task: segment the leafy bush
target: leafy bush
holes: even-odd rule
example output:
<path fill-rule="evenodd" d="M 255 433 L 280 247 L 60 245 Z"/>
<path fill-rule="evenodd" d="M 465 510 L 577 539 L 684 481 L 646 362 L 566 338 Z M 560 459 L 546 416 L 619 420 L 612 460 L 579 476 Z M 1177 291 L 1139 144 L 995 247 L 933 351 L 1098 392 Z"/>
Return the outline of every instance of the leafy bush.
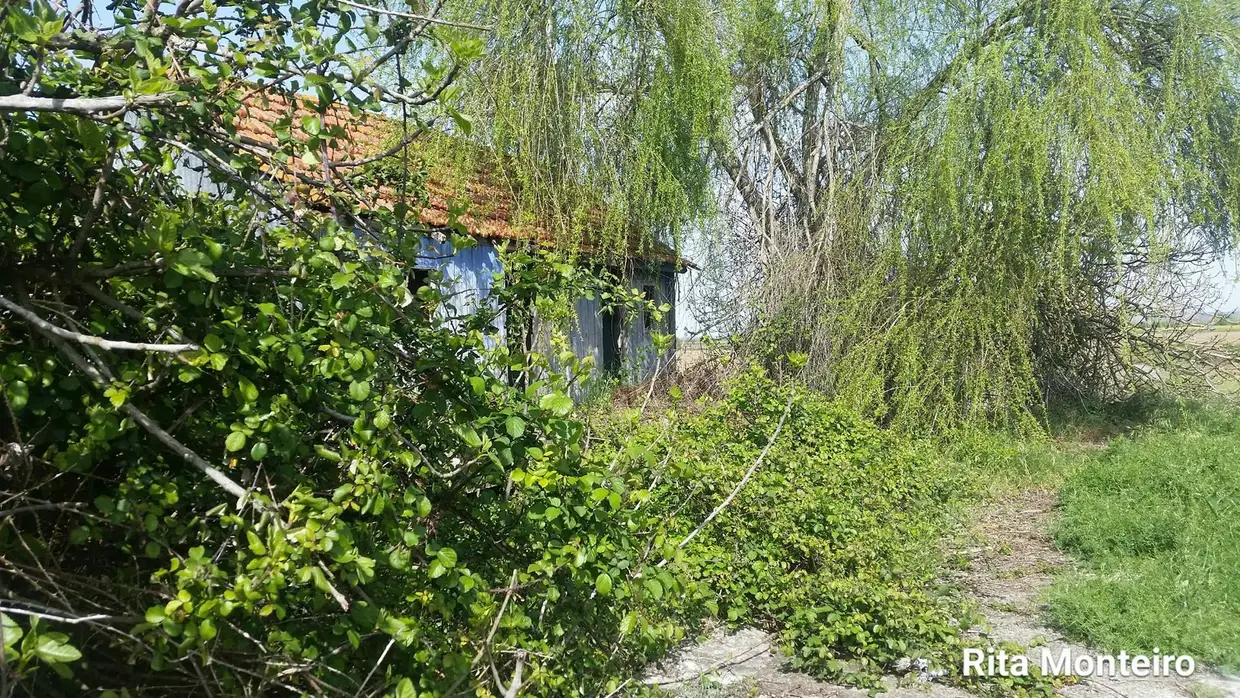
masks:
<path fill-rule="evenodd" d="M 262 256 L 206 202 L 190 201 L 181 215 L 164 212 L 168 246 L 151 251 L 168 259 L 200 258 L 196 266 L 113 277 L 103 286 L 116 306 L 93 304 L 81 290 L 61 288 L 65 322 L 107 337 L 153 333 L 194 339 L 199 348 L 175 353 L 118 352 L 100 356 L 14 316 L 3 341 L 0 373 L 22 452 L 5 465 L 8 504 L 0 544 L 13 601 L 5 624 L 42 612 L 88 668 L 71 681 L 95 689 L 190 682 L 188 663 L 212 662 L 215 682 L 232 690 L 278 683 L 309 690 L 377 688 L 441 692 L 471 675 L 488 678 L 492 663 L 510 677 L 520 663 L 533 690 L 552 694 L 632 660 L 614 649 L 620 614 L 598 580 L 604 570 L 625 567 L 641 548 L 637 535 L 651 525 L 648 515 L 630 507 L 624 482 L 582 460 L 582 427 L 571 420 L 565 381 L 540 355 L 512 355 L 504 345 L 490 347 L 495 312 L 567 286 L 584 293 L 572 267 L 532 261 L 515 265 L 493 297 L 497 309 L 455 319 L 450 327 L 419 312 L 415 303 L 438 304 L 438 290 L 424 287 L 414 301 L 395 262 L 326 220 L 318 235 L 279 226 L 266 231 Z M 214 272 L 259 266 L 289 271 L 270 285 Z M 520 389 L 499 378 L 499 367 L 547 376 Z M 66 655 L 38 657 L 70 680 Z M 117 236 L 111 249 L 148 245 L 144 238 Z M 653 645 L 679 637 L 663 627 Z M 50 691 L 52 676 L 33 684 Z"/>
<path fill-rule="evenodd" d="M 438 284 L 411 288 L 409 267 L 425 234 L 470 244 L 455 216 L 434 232 L 409 214 L 415 191 L 392 207 L 357 216 L 358 192 L 335 188 L 330 158 L 348 134 L 322 116 L 330 109 L 380 110 L 383 102 L 420 105 L 410 122 L 453 112 L 438 98 L 478 44 L 453 31 L 318 3 L 275 6 L 261 2 L 182 3 L 171 16 L 143 3 L 124 0 L 113 5 L 116 31 L 97 31 L 89 14 L 42 2 L 10 3 L 0 13 L 0 95 L 34 107 L 4 105 L 0 142 L 0 436 L 0 557 L 1 690 L 7 695 L 266 693 L 433 695 L 464 691 L 550 695 L 611 690 L 604 681 L 681 637 L 676 626 L 653 621 L 620 635 L 629 587 L 619 580 L 608 588 L 606 570 L 628 568 L 658 521 L 636 507 L 625 481 L 584 456 L 583 428 L 574 420 L 564 370 L 578 371 L 574 357 L 528 354 L 497 339 L 500 316 L 609 290 L 571 264 L 515 253 L 488 304 L 468 316 L 448 317 Z M 232 132 L 243 91 L 302 102 L 317 115 L 271 123 L 281 139 L 273 153 L 242 142 Z M 379 85 L 352 57 L 358 44 L 386 60 L 419 50 L 416 84 Z M 323 189 L 330 212 L 297 208 L 289 180 Z M 203 168 L 213 196 L 186 194 L 180 176 L 189 167 Z M 391 167 L 385 186 L 418 184 Z M 353 71 L 321 76 L 325 65 Z"/>
<path fill-rule="evenodd" d="M 871 683 L 880 671 L 902 657 L 944 658 L 958 636 L 956 600 L 935 583 L 939 541 L 956 488 L 953 474 L 937 461 L 923 457 L 901 439 L 812 393 L 789 385 L 781 387 L 756 368 L 740 375 L 725 400 L 706 406 L 700 414 L 644 429 L 653 447 L 647 457 L 656 467 L 655 503 L 672 519 L 671 530 L 682 541 L 730 495 L 759 457 L 763 457 L 750 481 L 676 557 L 669 570 L 681 570 L 707 593 L 703 605 L 731 624 L 755 624 L 780 631 L 795 666 L 819 676 Z M 779 433 L 764 456 L 762 452 L 777 429 Z"/>

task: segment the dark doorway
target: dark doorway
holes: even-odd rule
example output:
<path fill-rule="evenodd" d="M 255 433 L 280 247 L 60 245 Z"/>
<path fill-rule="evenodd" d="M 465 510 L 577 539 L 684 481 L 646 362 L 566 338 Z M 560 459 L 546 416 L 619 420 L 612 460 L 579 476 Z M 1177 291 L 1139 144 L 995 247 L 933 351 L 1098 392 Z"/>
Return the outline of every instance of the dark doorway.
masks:
<path fill-rule="evenodd" d="M 623 339 L 624 335 L 622 311 L 616 310 L 610 310 L 602 312 L 602 368 L 604 373 L 614 375 L 620 372 L 623 359 Z"/>

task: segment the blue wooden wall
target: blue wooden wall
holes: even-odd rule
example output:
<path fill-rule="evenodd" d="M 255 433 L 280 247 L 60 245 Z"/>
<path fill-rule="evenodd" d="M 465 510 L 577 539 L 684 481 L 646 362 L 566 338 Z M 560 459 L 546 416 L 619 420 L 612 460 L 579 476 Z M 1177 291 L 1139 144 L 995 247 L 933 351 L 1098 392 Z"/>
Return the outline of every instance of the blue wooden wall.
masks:
<path fill-rule="evenodd" d="M 442 277 L 443 291 L 448 297 L 444 317 L 449 318 L 472 312 L 486 302 L 498 272 L 503 268 L 497 251 L 490 241 L 480 239 L 476 246 L 453 252 L 449 243 L 423 238 L 423 253 L 416 263 L 417 268 L 440 269 Z M 642 316 L 624 318 L 624 335 L 621 341 L 623 353 L 620 377 L 627 382 L 635 382 L 650 377 L 656 370 L 665 371 L 674 359 L 674 348 L 660 358 L 654 354 L 650 333 L 661 328 L 647 328 Z M 582 298 L 575 302 L 576 322 L 569 332 L 569 340 L 575 354 L 581 358 L 592 357 L 597 371 L 603 369 L 605 333 L 605 323 L 599 300 Z M 667 303 L 675 307 L 676 277 L 671 271 L 635 271 L 628 278 L 629 286 L 640 291 L 651 286 L 655 291 L 657 304 Z M 541 351 L 549 350 L 550 340 L 545 329 L 535 328 L 535 348 Z M 675 320 L 673 315 L 665 318 L 662 333 L 674 334 Z M 501 317 L 500 324 L 501 336 L 504 330 Z"/>
<path fill-rule="evenodd" d="M 421 251 L 414 264 L 416 268 L 440 271 L 442 278 L 442 290 L 447 298 L 439 314 L 450 322 L 452 318 L 473 313 L 487 303 L 495 280 L 495 275 L 503 269 L 496 248 L 487 241 L 480 240 L 475 246 L 454 251 L 448 242 L 441 242 L 429 237 L 423 237 Z M 504 330 L 503 317 L 496 321 L 502 336 Z"/>

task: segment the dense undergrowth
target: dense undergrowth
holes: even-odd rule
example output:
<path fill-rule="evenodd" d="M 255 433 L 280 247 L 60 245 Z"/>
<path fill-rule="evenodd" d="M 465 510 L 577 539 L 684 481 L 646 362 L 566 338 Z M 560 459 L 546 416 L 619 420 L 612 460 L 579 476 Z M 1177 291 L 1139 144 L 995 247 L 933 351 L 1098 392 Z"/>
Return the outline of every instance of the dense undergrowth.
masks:
<path fill-rule="evenodd" d="M 354 65 L 349 41 L 387 59 L 423 51 L 402 107 L 423 105 L 401 124 L 404 143 L 436 118 L 466 124 L 446 100 L 448 82 L 481 48 L 469 35 L 426 23 L 412 27 L 328 2 L 273 8 L 253 0 L 185 4 L 186 17 L 153 17 L 145 2 L 119 0 L 116 32 L 78 26 L 69 8 L 38 2 L 9 4 L 1 11 L 0 93 L 63 97 L 116 95 L 123 109 L 99 113 L 51 99 L 4 115 L 0 173 L 0 696 L 227 695 L 559 696 L 611 694 L 649 662 L 700 630 L 707 614 L 779 628 L 800 664 L 817 674 L 872 679 L 879 667 L 905 654 L 938 652 L 955 634 L 929 566 L 949 489 L 939 469 L 888 434 L 791 387 L 745 372 L 725 399 L 648 419 L 587 426 L 575 413 L 572 378 L 587 371 L 560 331 L 537 352 L 499 329 L 562 316 L 584 295 L 599 298 L 606 311 L 660 321 L 659 311 L 634 290 L 568 257 L 509 250 L 484 302 L 460 308 L 440 273 L 412 270 L 475 243 L 461 219 L 466 202 L 451 201 L 445 222 L 433 226 L 414 215 L 423 192 L 399 148 L 375 155 L 387 168 L 343 151 L 342 109 L 378 114 L 393 103 L 365 68 L 322 77 L 322 65 Z M 270 151 L 234 138 L 247 103 L 239 85 L 258 85 L 266 98 L 303 107 L 276 115 Z M 788 406 L 783 427 L 751 481 L 746 478 Z M 707 525 L 707 520 L 741 481 L 748 485 Z M 390 208 L 373 200 L 377 187 L 400 197 Z M 303 85 L 271 76 L 317 76 Z"/>
<path fill-rule="evenodd" d="M 905 439 L 836 406 L 818 394 L 776 383 L 755 369 L 740 376 L 725 399 L 668 420 L 630 423 L 649 441 L 659 487 L 652 488 L 654 505 L 672 518 L 668 528 L 684 541 L 705 521 L 711 521 L 684 546 L 671 567 L 698 584 L 706 609 L 727 624 L 753 624 L 778 632 L 794 666 L 815 676 L 871 684 L 885 668 L 904 656 L 944 661 L 958 638 L 962 610 L 957 596 L 936 582 L 941 539 L 965 490 L 958 467 L 916 451 Z"/>

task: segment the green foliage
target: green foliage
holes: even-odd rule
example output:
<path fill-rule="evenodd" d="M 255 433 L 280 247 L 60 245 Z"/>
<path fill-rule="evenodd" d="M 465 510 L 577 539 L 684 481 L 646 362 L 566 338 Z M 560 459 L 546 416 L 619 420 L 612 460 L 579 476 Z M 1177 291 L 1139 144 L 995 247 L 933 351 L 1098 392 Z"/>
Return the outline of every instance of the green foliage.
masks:
<path fill-rule="evenodd" d="M 328 684 L 354 691 L 389 641 L 396 642 L 374 684 L 410 681 L 421 691 L 444 691 L 483 660 L 511 667 L 510 648 L 528 650 L 524 676 L 552 694 L 631 659 L 609 653 L 620 619 L 609 600 L 592 598 L 600 571 L 628 567 L 640 547 L 631 532 L 659 523 L 618 503 L 626 483 L 581 461 L 581 427 L 567 418 L 573 404 L 543 357 L 510 355 L 506 346 L 487 348 L 493 313 L 460 317 L 453 329 L 406 312 L 411 300 L 398 267 L 375 248 L 364 249 L 329 224 L 318 238 L 280 227 L 266 231 L 267 263 L 291 270 L 292 278 L 269 287 L 173 272 L 109 284 L 117 300 L 202 341 L 202 349 L 172 359 L 140 354 L 108 357 L 115 384 L 152 419 L 175 427 L 177 439 L 219 459 L 230 478 L 257 485 L 242 504 L 175 459 L 40 338 L 10 332 L 4 358 L 6 383 L 28 385 L 29 401 L 15 408 L 22 434 L 35 434 L 31 473 L 46 500 L 90 503 L 69 513 L 72 524 L 50 539 L 33 526 L 5 527 L 4 558 L 22 564 L 58 563 L 58 575 L 92 580 L 117 599 L 112 613 L 145 619 L 125 630 L 143 645 L 99 641 L 95 634 L 75 640 L 94 665 L 122 666 L 131 653 L 145 670 L 97 687 L 139 687 L 189 656 L 257 652 L 268 661 L 301 658 L 307 668 L 282 679 L 286 683 Z M 225 250 L 211 269 L 247 264 L 242 231 L 223 227 L 209 231 Z M 549 376 L 520 389 L 498 380 L 492 367 L 516 366 Z M 494 296 L 498 307 L 542 289 L 514 274 Z M 680 637 L 662 625 L 637 636 L 654 648 Z M 122 317 L 97 307 L 90 323 L 112 335 Z M 245 671 L 269 671 L 261 666 L 224 671 L 224 687 L 248 683 Z M 95 588 L 75 592 L 103 603 Z"/>
<path fill-rule="evenodd" d="M 766 446 L 787 408 L 783 425 L 755 474 L 736 496 L 677 556 L 668 570 L 680 570 L 710 593 L 704 603 L 713 614 L 731 624 L 754 624 L 778 630 L 795 666 L 817 676 L 869 683 L 901 657 L 922 657 L 946 664 L 959 634 L 960 601 L 936 583 L 939 538 L 961 486 L 942 462 L 925 458 L 897 437 L 803 389 L 777 385 L 759 370 L 748 370 L 729 391 L 727 398 L 695 415 L 663 426 L 645 426 L 651 450 L 641 456 L 659 467 L 660 483 L 652 503 L 676 518 L 671 527 L 683 541 L 733 491 Z M 644 580 L 648 593 L 659 595 L 659 577 Z"/>
<path fill-rule="evenodd" d="M 3 667 L 5 684 L 20 695 L 97 693 L 246 695 L 270 692 L 419 695 L 504 693 L 520 678 L 525 695 L 606 694 L 611 678 L 665 649 L 684 632 L 652 600 L 640 620 L 628 610 L 643 591 L 624 580 L 665 522 L 636 506 L 642 489 L 586 454 L 585 430 L 573 417 L 570 378 L 584 369 L 572 354 L 546 357 L 500 340 L 499 318 L 567 298 L 610 292 L 614 307 L 635 300 L 562 260 L 516 252 L 477 312 L 457 316 L 436 273 L 419 289 L 408 286 L 422 237 L 434 233 L 461 247 L 470 243 L 452 205 L 447 226 L 434 231 L 412 218 L 419 176 L 389 166 L 362 173 L 408 198 L 355 218 L 358 202 L 324 154 L 349 133 L 318 116 L 277 117 L 277 146 L 269 151 L 236 138 L 236 118 L 246 91 L 303 100 L 308 109 L 410 110 L 413 125 L 453 111 L 442 103 L 453 66 L 477 57 L 477 43 L 452 29 L 318 3 L 277 4 L 244 1 L 157 7 L 133 1 L 114 4 L 115 32 L 90 27 L 91 12 L 43 3 L 9 3 L 0 13 L 0 100 L 26 91 L 43 106 L 0 113 L 0 298 L 3 304 L 0 482 L 0 579 L 5 590 L 4 642 L 23 636 Z M 416 47 L 422 58 L 395 89 L 377 84 L 360 53 L 390 59 Z M 326 190 L 332 213 L 297 206 L 289 181 Z M 84 115 L 72 100 L 119 96 L 123 108 Z M 187 194 L 181 176 L 200 167 L 211 194 Z M 676 596 L 691 583 L 662 571 L 660 588 Z"/>
<path fill-rule="evenodd" d="M 677 245 L 687 225 L 713 206 L 712 172 L 701 156 L 700 143 L 717 135 L 721 115 L 727 108 L 726 56 L 700 33 L 714 22 L 711 3 L 698 1 L 641 3 L 546 0 L 462 0 L 447 7 L 450 15 L 492 25 L 484 54 L 467 76 L 459 107 L 479 123 L 478 138 L 505 156 L 504 169 L 522 211 L 550 224 L 557 237 L 597 254 L 625 255 L 632 247 L 645 248 L 655 239 Z"/>
<path fill-rule="evenodd" d="M 913 433 L 983 425 L 1036 431 L 1048 399 L 1120 399 L 1148 380 L 1143 366 L 1174 364 L 1174 345 L 1140 321 L 1191 314 L 1193 275 L 1234 248 L 1240 154 L 1236 117 L 1239 37 L 1232 0 L 1139 1 L 989 0 L 968 3 L 804 0 L 699 0 L 680 2 L 468 0 L 456 6 L 460 17 L 496 24 L 461 108 L 481 116 L 480 136 L 512 157 L 510 170 L 526 209 L 568 216 L 567 233 L 581 236 L 567 213 L 609 211 L 609 248 L 623 247 L 629 226 L 684 231 L 686 222 L 712 221 L 721 238 L 711 315 L 771 363 L 791 351 L 808 353 L 807 378 L 868 415 Z"/>
<path fill-rule="evenodd" d="M 1185 654 L 1230 668 L 1240 667 L 1240 582 L 1234 571 L 1240 567 L 1240 535 L 1235 508 L 1240 499 L 1240 476 L 1236 472 L 1238 422 L 1234 409 L 1209 412 L 1178 422 L 1176 429 L 1154 431 L 1116 440 L 1069 479 L 1063 490 L 1063 516 L 1055 536 L 1057 543 L 1084 560 L 1085 570 L 1061 578 L 1050 591 L 1050 615 L 1055 623 L 1073 635 L 1105 649 Z"/>
<path fill-rule="evenodd" d="M 4 660 L 14 666 L 13 671 L 18 675 L 39 673 L 39 668 L 48 667 L 62 678 L 71 678 L 73 674 L 70 665 L 83 657 L 78 649 L 70 644 L 69 636 L 64 633 L 46 630 L 38 617 L 31 617 L 28 628 L 24 628 L 8 615 L 0 613 L 0 637 L 3 641 Z"/>

